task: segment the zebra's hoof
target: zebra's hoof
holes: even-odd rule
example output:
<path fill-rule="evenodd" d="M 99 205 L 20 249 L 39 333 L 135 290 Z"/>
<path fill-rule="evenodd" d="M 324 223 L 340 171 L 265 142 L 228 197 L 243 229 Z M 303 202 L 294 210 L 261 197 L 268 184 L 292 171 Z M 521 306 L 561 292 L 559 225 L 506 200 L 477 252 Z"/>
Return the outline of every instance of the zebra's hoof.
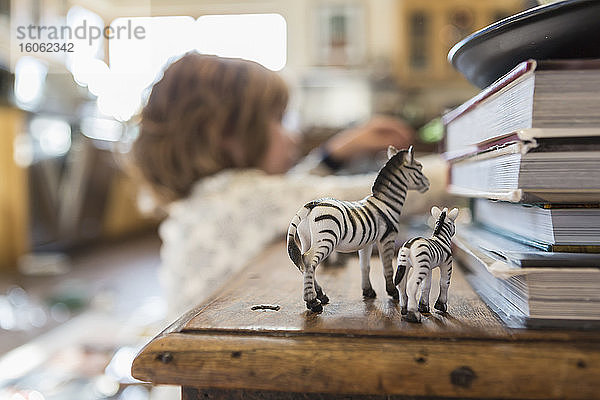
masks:
<path fill-rule="evenodd" d="M 445 303 L 443 303 L 439 300 L 437 300 L 434 306 L 435 309 L 443 313 L 446 313 L 447 311 L 447 304 Z"/>
<path fill-rule="evenodd" d="M 323 306 L 320 304 L 316 304 L 315 306 L 311 307 L 311 311 L 315 313 L 321 313 L 323 310 Z"/>
<path fill-rule="evenodd" d="M 406 315 L 408 311 L 406 306 L 402 306 L 404 307 L 401 307 L 401 315 Z"/>
<path fill-rule="evenodd" d="M 419 305 L 418 309 L 420 313 L 430 313 L 430 308 L 428 304 L 423 303 L 419 303 Z"/>
<path fill-rule="evenodd" d="M 369 289 L 363 289 L 363 297 L 368 298 L 376 298 L 376 292 L 371 288 L 367 288 Z"/>
<path fill-rule="evenodd" d="M 421 321 L 420 315 L 412 311 L 408 311 L 406 315 L 404 317 L 406 321 L 416 323 L 422 322 Z"/>
<path fill-rule="evenodd" d="M 322 295 L 318 297 L 319 301 L 320 301 L 321 305 L 325 305 L 329 303 L 330 300 L 329 299 L 327 295 L 323 294 Z"/>
<path fill-rule="evenodd" d="M 395 300 L 399 300 L 399 292 L 397 288 L 395 287 L 392 289 L 387 290 L 388 295 L 394 299 Z"/>
<path fill-rule="evenodd" d="M 307 309 L 311 310 L 313 312 L 317 313 L 322 312 L 323 308 L 319 301 L 317 299 L 313 299 L 313 300 L 306 302 Z"/>

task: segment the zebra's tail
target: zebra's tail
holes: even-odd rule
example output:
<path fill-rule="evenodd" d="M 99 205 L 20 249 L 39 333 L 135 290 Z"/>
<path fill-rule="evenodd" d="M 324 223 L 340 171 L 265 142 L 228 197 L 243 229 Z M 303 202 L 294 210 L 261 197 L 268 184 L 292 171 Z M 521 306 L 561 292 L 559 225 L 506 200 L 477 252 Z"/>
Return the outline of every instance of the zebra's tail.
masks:
<path fill-rule="evenodd" d="M 407 266 L 408 256 L 410 249 L 406 247 L 402 247 L 399 252 L 398 259 L 398 264 L 394 282 L 395 286 L 396 285 L 400 284 L 406 272 Z"/>
<path fill-rule="evenodd" d="M 299 272 L 304 272 L 305 268 L 302 258 L 302 254 L 301 250 L 298 245 L 297 240 L 297 229 L 301 221 L 309 214 L 310 210 L 309 208 L 303 207 L 296 214 L 291 221 L 288 229 L 287 242 L 288 255 L 292 261 L 297 267 L 301 271 Z"/>

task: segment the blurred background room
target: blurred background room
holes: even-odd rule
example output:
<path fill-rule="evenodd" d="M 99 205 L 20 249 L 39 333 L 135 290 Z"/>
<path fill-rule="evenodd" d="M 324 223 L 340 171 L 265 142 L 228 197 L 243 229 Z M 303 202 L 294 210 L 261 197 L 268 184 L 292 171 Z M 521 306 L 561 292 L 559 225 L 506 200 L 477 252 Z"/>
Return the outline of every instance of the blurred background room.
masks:
<path fill-rule="evenodd" d="M 0 351 L 0 399 L 145 399 L 178 396 L 169 388 L 152 388 L 135 381 L 129 373 L 132 358 L 144 343 L 167 325 L 164 300 L 158 277 L 160 241 L 156 231 L 161 218 L 128 173 L 127 154 L 138 133 L 139 112 L 165 64 L 189 51 L 250 59 L 281 73 L 290 87 L 290 102 L 283 121 L 287 129 L 296 132 L 305 154 L 339 131 L 382 114 L 404 119 L 416 132 L 415 148 L 418 153 L 437 153 L 444 134 L 439 115 L 479 92 L 446 61 L 449 48 L 474 31 L 538 3 L 524 0 L 255 0 L 241 1 L 219 0 L 180 1 L 152 0 L 1 0 L 0 5 Z M 374 171 L 382 160 L 362 159 L 351 167 L 356 172 Z M 69 41 L 56 39 L 69 30 L 75 34 Z M 49 44 L 59 44 L 52 52 Z"/>

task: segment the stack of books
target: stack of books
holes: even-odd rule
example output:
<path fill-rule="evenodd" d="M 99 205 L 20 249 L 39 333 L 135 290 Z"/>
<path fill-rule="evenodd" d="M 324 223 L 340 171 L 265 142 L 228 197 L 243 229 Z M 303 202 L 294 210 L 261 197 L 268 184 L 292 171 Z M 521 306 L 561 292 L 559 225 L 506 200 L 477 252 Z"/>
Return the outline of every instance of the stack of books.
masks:
<path fill-rule="evenodd" d="M 469 281 L 493 310 L 511 326 L 600 326 L 600 60 L 578 60 L 538 61 L 531 60 L 522 63 L 473 98 L 443 117 L 446 134 L 446 157 L 450 163 L 449 193 L 471 198 L 472 224 L 457 227 L 454 258 L 465 268 Z"/>

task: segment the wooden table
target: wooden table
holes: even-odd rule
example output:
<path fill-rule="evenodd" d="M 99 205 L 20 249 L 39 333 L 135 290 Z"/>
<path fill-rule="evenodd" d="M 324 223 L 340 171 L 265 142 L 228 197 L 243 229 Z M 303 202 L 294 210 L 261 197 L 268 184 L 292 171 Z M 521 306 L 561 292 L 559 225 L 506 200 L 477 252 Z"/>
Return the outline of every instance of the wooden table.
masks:
<path fill-rule="evenodd" d="M 600 398 L 600 332 L 511 330 L 505 327 L 477 296 L 456 267 L 452 279 L 449 300 L 449 313 L 425 316 L 422 324 L 407 323 L 401 319 L 399 305 L 386 296 L 380 261 L 373 259 L 371 276 L 378 298 L 363 301 L 358 261 L 352 258 L 345 267 L 320 268 L 319 279 L 331 301 L 320 315 L 306 311 L 302 296 L 301 276 L 289 260 L 282 242 L 269 249 L 261 258 L 237 275 L 208 302 L 187 314 L 149 343 L 135 359 L 132 370 L 136 378 L 158 384 L 182 385 L 183 399 L 218 398 L 252 399 L 349 398 L 343 394 L 372 399 L 403 398 L 407 396 L 546 399 L 553 398 Z M 261 309 L 260 305 L 279 306 L 274 309 Z M 436 290 L 432 288 L 432 299 L 437 298 Z"/>

